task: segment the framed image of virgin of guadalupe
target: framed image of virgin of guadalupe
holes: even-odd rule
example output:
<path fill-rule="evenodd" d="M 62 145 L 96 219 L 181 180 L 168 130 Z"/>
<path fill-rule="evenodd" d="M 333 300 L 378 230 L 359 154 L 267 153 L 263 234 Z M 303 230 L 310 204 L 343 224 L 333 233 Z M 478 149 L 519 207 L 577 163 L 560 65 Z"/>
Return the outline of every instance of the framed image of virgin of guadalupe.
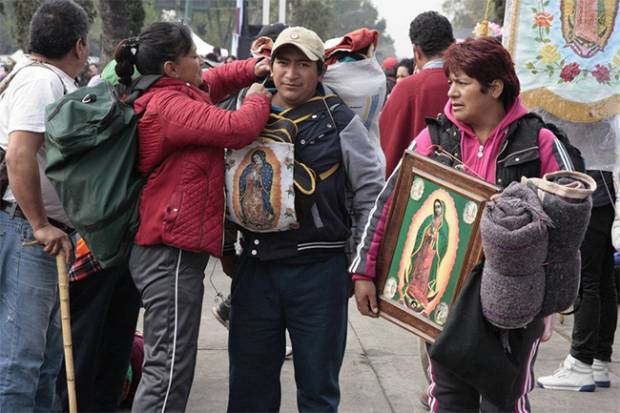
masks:
<path fill-rule="evenodd" d="M 479 224 L 484 204 L 499 189 L 483 180 L 408 151 L 404 155 L 385 229 L 383 242 L 378 258 L 376 283 L 379 302 L 380 315 L 432 343 L 441 331 L 462 285 L 473 267 L 482 258 L 482 246 L 479 231 Z"/>

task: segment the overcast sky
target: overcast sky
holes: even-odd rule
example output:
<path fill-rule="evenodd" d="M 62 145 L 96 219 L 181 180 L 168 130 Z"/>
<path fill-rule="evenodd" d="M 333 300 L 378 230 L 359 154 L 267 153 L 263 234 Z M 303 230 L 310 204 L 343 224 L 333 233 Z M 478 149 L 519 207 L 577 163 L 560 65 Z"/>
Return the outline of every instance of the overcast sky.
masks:
<path fill-rule="evenodd" d="M 411 44 L 408 35 L 409 25 L 415 16 L 425 11 L 432 10 L 441 11 L 441 5 L 444 0 L 371 0 L 379 12 L 379 16 L 386 19 L 387 25 L 386 31 L 394 40 L 394 44 L 398 58 L 411 57 L 412 55 Z"/>

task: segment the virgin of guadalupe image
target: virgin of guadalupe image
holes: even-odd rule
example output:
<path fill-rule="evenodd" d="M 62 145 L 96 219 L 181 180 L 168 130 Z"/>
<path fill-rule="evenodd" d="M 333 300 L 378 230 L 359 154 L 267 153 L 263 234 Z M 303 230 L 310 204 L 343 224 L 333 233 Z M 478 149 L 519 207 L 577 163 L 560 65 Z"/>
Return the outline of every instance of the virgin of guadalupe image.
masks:
<path fill-rule="evenodd" d="M 259 149 L 251 153 L 251 161 L 244 169 L 239 180 L 239 187 L 241 214 L 241 218 L 243 222 L 247 227 L 257 229 L 264 229 L 272 227 L 275 219 L 275 214 L 270 200 L 273 177 L 273 168 L 266 159 L 266 153 Z"/>
<path fill-rule="evenodd" d="M 406 304 L 416 312 L 422 312 L 438 292 L 437 283 L 437 271 L 447 251 L 449 240 L 449 226 L 445 216 L 446 208 L 444 201 L 436 198 L 433 203 L 433 213 L 424 219 L 417 232 L 414 245 L 408 266 L 405 271 L 404 299 Z"/>
<path fill-rule="evenodd" d="M 578 55 L 584 58 L 589 58 L 604 49 L 614 29 L 618 6 L 617 0 L 561 0 L 562 27 L 562 32 L 568 46 Z"/>

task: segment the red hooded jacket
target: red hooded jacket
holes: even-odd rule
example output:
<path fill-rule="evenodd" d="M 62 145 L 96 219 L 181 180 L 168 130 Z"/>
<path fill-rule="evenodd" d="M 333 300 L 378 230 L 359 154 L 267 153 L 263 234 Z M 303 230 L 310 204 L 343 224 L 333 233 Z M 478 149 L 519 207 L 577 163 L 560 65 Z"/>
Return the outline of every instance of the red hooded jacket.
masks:
<path fill-rule="evenodd" d="M 241 148 L 254 140 L 266 124 L 270 110 L 270 100 L 259 93 L 248 96 L 239 110 L 233 112 L 217 108 L 213 103 L 218 101 L 255 81 L 254 68 L 257 59 L 250 59 L 216 67 L 203 73 L 204 84 L 199 88 L 172 77 L 162 77 L 134 103 L 135 112 L 142 115 L 138 125 L 139 153 L 139 169 L 142 174 L 147 174 L 155 168 L 154 172 L 150 175 L 141 195 L 139 208 L 140 225 L 134 241 L 140 245 L 164 244 L 188 250 L 220 256 L 222 252 L 225 202 L 224 195 L 224 148 Z"/>

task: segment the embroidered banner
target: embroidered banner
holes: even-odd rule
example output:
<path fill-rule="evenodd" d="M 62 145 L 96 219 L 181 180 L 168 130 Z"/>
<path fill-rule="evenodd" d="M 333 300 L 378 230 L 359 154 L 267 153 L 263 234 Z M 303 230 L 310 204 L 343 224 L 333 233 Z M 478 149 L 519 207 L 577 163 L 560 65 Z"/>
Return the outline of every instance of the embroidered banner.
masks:
<path fill-rule="evenodd" d="M 585 123 L 592 123 L 611 118 L 620 112 L 620 20 L 618 16 L 619 0 L 513 0 L 507 3 L 504 35 L 504 44 L 512 54 L 521 84 L 524 103 L 531 108 L 539 108 L 567 121 Z"/>

